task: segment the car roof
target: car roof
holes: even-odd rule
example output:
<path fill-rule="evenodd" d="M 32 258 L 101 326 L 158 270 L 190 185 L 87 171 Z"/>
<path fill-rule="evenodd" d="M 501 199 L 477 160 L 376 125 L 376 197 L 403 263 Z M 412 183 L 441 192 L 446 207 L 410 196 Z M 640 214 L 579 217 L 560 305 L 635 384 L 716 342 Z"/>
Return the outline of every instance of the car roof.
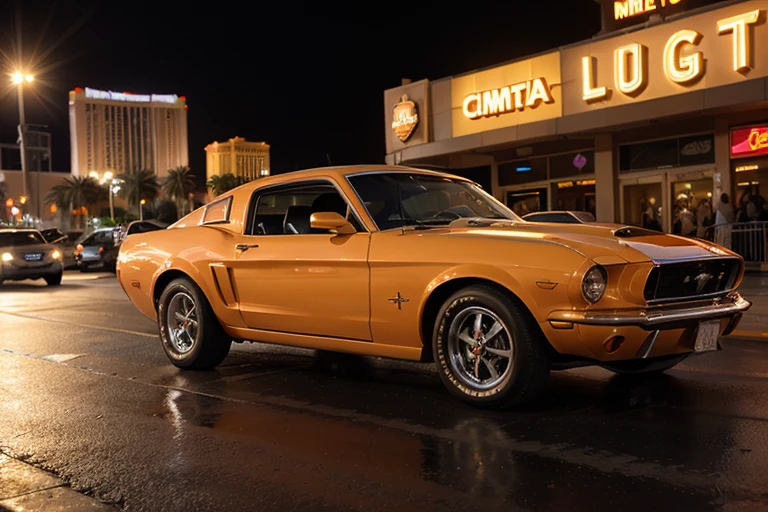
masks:
<path fill-rule="evenodd" d="M 338 179 L 342 179 L 352 175 L 370 173 L 414 173 L 448 178 L 471 182 L 471 180 L 457 175 L 413 167 L 393 165 L 348 165 L 341 166 L 320 167 L 297 171 L 288 172 L 254 180 L 229 191 L 216 197 L 219 199 L 231 195 L 234 191 L 259 188 L 267 186 L 314 178 L 334 177 Z"/>
<path fill-rule="evenodd" d="M 6 227 L 0 228 L 1 233 L 2 232 L 28 232 L 39 233 L 41 232 L 37 229 L 33 228 L 4 228 Z"/>

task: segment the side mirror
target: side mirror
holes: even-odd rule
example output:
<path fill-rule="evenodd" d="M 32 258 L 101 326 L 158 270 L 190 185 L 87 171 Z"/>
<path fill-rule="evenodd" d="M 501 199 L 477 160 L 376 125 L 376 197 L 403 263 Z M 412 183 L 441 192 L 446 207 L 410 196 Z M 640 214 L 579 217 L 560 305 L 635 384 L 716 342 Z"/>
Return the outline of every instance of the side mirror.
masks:
<path fill-rule="evenodd" d="M 351 223 L 339 214 L 335 212 L 317 212 L 310 215 L 310 227 L 315 229 L 330 230 L 340 234 L 352 234 L 357 232 Z"/>

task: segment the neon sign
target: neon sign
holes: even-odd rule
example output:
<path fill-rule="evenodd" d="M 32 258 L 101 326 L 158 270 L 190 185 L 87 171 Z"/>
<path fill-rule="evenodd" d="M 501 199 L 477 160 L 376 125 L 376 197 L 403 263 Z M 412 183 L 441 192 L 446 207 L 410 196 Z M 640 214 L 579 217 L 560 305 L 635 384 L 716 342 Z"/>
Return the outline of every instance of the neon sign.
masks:
<path fill-rule="evenodd" d="M 101 99 L 117 101 L 138 102 L 156 102 L 174 104 L 180 99 L 178 96 L 170 94 L 136 94 L 121 92 L 105 91 L 88 88 L 85 88 L 85 94 L 86 98 L 95 99 Z"/>
<path fill-rule="evenodd" d="M 752 127 L 733 129 L 731 132 L 731 156 L 736 157 L 747 157 L 763 155 L 768 155 L 768 126 L 761 126 L 757 127 Z"/>
<path fill-rule="evenodd" d="M 620 20 L 658 10 L 671 6 L 679 4 L 682 0 L 622 0 L 618 1 L 614 1 L 614 20 Z"/>

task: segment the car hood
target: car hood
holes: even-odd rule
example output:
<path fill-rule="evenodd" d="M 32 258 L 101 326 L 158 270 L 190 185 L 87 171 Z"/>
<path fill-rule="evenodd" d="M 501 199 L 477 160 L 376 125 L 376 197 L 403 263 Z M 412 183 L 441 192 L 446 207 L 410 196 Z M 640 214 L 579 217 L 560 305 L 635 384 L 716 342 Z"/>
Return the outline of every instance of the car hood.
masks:
<path fill-rule="evenodd" d="M 477 236 L 518 240 L 538 240 L 557 244 L 568 247 L 601 264 L 634 263 L 651 261 L 655 263 L 661 263 L 728 256 L 739 257 L 733 253 L 704 240 L 681 237 L 624 225 L 591 223 L 584 224 L 541 223 L 468 219 L 459 219 L 445 229 L 422 231 L 439 236 Z"/>

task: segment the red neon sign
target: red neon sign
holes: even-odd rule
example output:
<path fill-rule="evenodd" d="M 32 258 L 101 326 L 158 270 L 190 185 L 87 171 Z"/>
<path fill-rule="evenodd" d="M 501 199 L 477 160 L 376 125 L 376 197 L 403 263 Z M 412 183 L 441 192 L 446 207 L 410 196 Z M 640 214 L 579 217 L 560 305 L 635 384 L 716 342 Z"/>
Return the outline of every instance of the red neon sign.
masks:
<path fill-rule="evenodd" d="M 763 155 L 768 155 L 768 126 L 761 126 L 757 127 L 751 127 L 735 129 L 731 131 L 731 157 L 747 157 Z"/>

